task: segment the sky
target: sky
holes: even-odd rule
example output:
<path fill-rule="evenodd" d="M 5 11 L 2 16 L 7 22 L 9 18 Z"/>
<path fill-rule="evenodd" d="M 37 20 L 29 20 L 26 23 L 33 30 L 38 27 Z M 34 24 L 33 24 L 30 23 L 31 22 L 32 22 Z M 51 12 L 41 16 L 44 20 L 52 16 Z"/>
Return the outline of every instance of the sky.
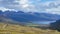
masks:
<path fill-rule="evenodd" d="M 60 0 L 0 0 L 0 10 L 4 10 L 2 11 L 9 10 L 20 10 L 26 12 L 40 12 L 41 14 L 41 12 L 45 13 L 58 14 L 60 15 Z"/>

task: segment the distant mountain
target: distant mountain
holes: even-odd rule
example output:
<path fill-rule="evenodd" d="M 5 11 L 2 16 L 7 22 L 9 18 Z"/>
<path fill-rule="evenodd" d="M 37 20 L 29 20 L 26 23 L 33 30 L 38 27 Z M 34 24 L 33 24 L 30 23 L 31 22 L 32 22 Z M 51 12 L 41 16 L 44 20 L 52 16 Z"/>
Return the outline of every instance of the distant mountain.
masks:
<path fill-rule="evenodd" d="M 17 11 L 19 12 L 12 11 L 6 10 L 8 11 L 2 12 L 0 9 L 0 18 L 2 16 L 6 18 L 8 18 L 15 21 L 21 22 L 25 23 L 23 22 L 27 22 L 31 23 L 35 21 L 55 21 L 59 19 L 60 19 L 60 15 L 52 14 L 44 13 L 32 12 L 34 13 L 30 12 L 29 12 Z"/>

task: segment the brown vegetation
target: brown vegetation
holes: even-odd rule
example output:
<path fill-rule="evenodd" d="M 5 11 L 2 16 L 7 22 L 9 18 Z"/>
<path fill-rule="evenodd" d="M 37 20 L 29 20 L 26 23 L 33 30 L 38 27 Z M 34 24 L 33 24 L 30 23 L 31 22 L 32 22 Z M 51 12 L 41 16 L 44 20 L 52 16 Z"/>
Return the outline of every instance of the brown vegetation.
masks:
<path fill-rule="evenodd" d="M 60 34 L 60 32 L 53 30 L 48 30 L 50 29 L 44 30 L 37 28 L 30 27 L 26 26 L 22 26 L 18 25 L 10 24 L 7 25 L 3 23 L 0 23 L 0 34 Z"/>

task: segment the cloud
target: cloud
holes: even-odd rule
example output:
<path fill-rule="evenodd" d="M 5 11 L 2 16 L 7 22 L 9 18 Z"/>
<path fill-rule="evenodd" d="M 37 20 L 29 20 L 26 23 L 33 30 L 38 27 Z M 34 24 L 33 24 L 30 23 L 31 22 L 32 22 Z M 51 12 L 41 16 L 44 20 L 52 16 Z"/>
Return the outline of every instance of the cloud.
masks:
<path fill-rule="evenodd" d="M 31 11 L 32 12 L 40 12 L 49 13 L 47 12 L 58 14 L 60 13 L 60 9 L 59 11 L 60 7 L 60 0 L 0 0 L 0 7 L 2 7 L 10 9 L 21 10 L 27 12 Z"/>
<path fill-rule="evenodd" d="M 17 11 L 15 9 L 11 9 L 2 7 L 0 7 L 0 10 L 4 11 L 3 12 L 7 10 L 12 11 Z"/>
<path fill-rule="evenodd" d="M 2 11 L 9 10 L 7 8 L 1 7 L 0 6 L 0 10 L 4 10 Z"/>
<path fill-rule="evenodd" d="M 56 14 L 60 14 L 60 7 L 58 7 L 56 8 L 46 9 L 46 12 L 49 13 Z"/>

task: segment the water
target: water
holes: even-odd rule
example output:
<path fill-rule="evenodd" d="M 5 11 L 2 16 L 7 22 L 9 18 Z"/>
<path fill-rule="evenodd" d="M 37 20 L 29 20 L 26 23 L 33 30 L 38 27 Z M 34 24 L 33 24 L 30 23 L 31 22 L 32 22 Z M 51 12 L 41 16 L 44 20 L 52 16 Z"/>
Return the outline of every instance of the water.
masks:
<path fill-rule="evenodd" d="M 49 24 L 53 22 L 56 22 L 54 21 L 37 21 L 32 23 L 37 24 Z"/>

